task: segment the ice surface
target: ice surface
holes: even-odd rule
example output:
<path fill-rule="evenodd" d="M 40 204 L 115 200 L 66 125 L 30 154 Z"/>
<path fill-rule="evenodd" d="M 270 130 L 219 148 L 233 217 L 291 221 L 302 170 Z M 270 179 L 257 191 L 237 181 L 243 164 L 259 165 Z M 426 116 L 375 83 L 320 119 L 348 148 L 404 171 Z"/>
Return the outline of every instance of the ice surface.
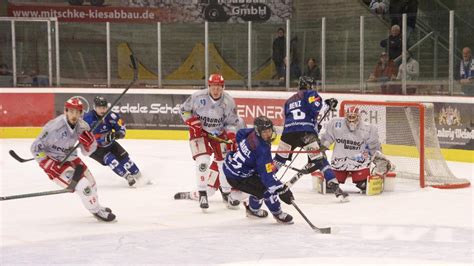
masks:
<path fill-rule="evenodd" d="M 118 177 L 109 169 L 88 158 L 84 160 L 97 180 L 101 204 L 112 208 L 118 219 L 115 223 L 98 222 L 85 209 L 76 195 L 64 194 L 0 202 L 0 265 L 25 264 L 262 264 L 355 264 L 380 263 L 397 264 L 412 263 L 453 265 L 460 264 L 473 265 L 473 189 L 442 190 L 430 188 L 420 189 L 415 181 L 397 179 L 396 191 L 370 197 L 351 192 L 350 203 L 339 203 L 333 195 L 322 195 L 312 191 L 310 175 L 303 177 L 292 189 L 299 206 L 316 226 L 332 226 L 334 233 L 328 236 L 314 233 L 292 206 L 283 205 L 283 209 L 295 217 L 295 225 L 278 225 L 272 217 L 259 220 L 247 219 L 242 205 L 239 210 L 227 210 L 218 193 L 211 198 L 209 213 L 202 213 L 196 201 L 172 199 L 175 192 L 195 189 L 194 168 L 187 141 L 121 140 L 144 175 L 153 180 L 153 184 L 130 189 L 125 181 Z M 35 162 L 19 163 L 8 155 L 8 150 L 13 149 L 22 157 L 29 158 L 30 139 L 0 141 L 0 196 L 60 189 L 42 172 Z M 473 164 L 449 162 L 450 167 L 457 176 L 472 179 Z M 293 166 L 300 167 L 305 163 L 301 154 Z M 289 170 L 283 179 L 289 179 L 294 172 Z M 353 186 L 345 184 L 345 189 L 354 190 Z"/>

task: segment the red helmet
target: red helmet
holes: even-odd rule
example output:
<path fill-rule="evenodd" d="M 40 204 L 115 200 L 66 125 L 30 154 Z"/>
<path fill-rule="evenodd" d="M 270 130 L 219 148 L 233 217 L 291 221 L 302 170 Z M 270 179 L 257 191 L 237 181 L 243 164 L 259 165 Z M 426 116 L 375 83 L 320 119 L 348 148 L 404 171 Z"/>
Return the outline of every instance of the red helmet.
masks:
<path fill-rule="evenodd" d="M 219 85 L 224 86 L 224 79 L 222 75 L 218 74 L 211 74 L 208 80 L 208 84 L 211 85 Z"/>
<path fill-rule="evenodd" d="M 81 113 L 83 110 L 83 105 L 82 101 L 78 98 L 77 97 L 73 97 L 69 99 L 65 102 L 65 108 L 68 109 L 75 109 L 80 111 Z"/>

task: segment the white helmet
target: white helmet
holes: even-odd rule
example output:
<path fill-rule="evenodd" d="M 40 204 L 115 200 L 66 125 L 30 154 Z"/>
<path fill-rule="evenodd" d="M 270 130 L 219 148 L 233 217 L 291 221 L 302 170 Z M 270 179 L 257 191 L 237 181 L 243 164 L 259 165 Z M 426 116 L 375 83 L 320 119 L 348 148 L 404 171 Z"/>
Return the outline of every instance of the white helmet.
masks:
<path fill-rule="evenodd" d="M 347 107 L 345 114 L 345 119 L 347 126 L 348 127 L 350 131 L 354 131 L 358 127 L 360 120 L 360 111 L 358 107 L 356 106 L 352 106 L 348 108 Z"/>

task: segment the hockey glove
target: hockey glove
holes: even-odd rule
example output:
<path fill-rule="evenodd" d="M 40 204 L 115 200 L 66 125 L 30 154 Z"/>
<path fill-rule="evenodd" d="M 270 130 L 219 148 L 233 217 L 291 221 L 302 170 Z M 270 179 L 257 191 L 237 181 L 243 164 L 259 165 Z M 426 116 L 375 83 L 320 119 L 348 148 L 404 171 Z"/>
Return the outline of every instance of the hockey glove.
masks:
<path fill-rule="evenodd" d="M 43 160 L 39 163 L 39 165 L 46 173 L 51 180 L 52 180 L 61 176 L 61 175 L 67 168 L 71 167 L 71 163 L 70 162 L 66 162 L 61 166 L 60 167 L 60 162 L 53 159 L 49 157 L 45 157 L 47 158 Z"/>
<path fill-rule="evenodd" d="M 227 140 L 233 142 L 227 144 L 227 150 L 230 151 L 235 151 L 237 149 L 236 136 L 234 132 L 227 132 Z"/>
<path fill-rule="evenodd" d="M 94 144 L 95 138 L 93 134 L 89 131 L 85 131 L 80 135 L 79 140 L 79 142 L 82 144 L 85 151 L 88 152 L 91 150 L 91 146 Z"/>
<path fill-rule="evenodd" d="M 205 132 L 203 132 L 201 122 L 198 117 L 194 116 L 185 121 L 185 124 L 189 126 L 190 137 L 191 139 L 201 137 L 205 135 Z"/>
<path fill-rule="evenodd" d="M 293 195 L 291 191 L 287 185 L 283 185 L 283 186 L 275 191 L 279 196 L 282 201 L 287 204 L 290 205 L 292 200 L 294 200 L 294 199 Z"/>
<path fill-rule="evenodd" d="M 330 109 L 335 110 L 336 106 L 337 108 L 338 100 L 334 98 L 330 98 L 325 100 L 324 99 L 325 104 L 329 106 Z"/>
<path fill-rule="evenodd" d="M 112 142 L 113 140 L 120 139 L 124 137 L 123 133 L 119 131 L 118 132 L 116 131 L 111 131 L 108 133 L 107 134 L 105 138 L 105 141 L 108 143 Z"/>

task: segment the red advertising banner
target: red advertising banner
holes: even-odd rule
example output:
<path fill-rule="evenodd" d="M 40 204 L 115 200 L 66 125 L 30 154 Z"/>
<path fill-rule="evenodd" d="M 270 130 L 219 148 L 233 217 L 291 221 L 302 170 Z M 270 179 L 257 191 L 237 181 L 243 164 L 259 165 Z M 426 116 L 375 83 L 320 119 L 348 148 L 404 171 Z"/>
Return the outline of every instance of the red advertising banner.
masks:
<path fill-rule="evenodd" d="M 50 120 L 54 117 L 54 93 L 2 93 L 0 99 L 0 127 L 12 126 L 13 127 L 40 127 Z"/>
<path fill-rule="evenodd" d="M 234 98 L 237 106 L 237 114 L 244 119 L 245 123 L 249 125 L 252 125 L 255 118 L 259 116 L 265 115 L 272 120 L 275 126 L 283 126 L 284 120 L 284 104 L 286 100 L 282 99 L 268 99 L 246 98 Z"/>

